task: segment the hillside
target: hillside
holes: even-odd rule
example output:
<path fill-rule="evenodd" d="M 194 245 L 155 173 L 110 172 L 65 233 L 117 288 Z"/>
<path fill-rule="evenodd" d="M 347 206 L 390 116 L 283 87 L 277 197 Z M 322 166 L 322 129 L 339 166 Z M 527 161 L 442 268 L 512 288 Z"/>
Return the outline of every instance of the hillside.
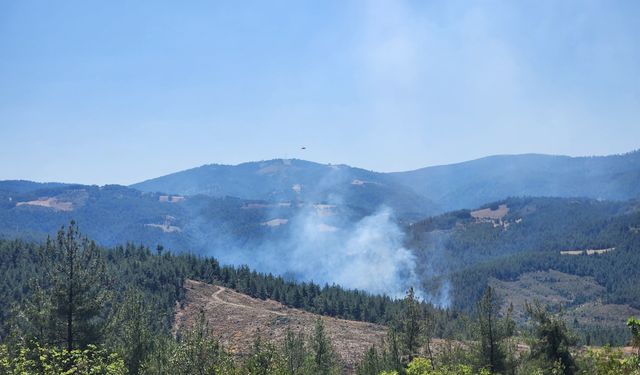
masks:
<path fill-rule="evenodd" d="M 391 213 L 381 212 L 369 217 L 361 211 L 348 206 L 302 202 L 273 202 L 225 197 L 212 197 L 204 195 L 188 196 L 141 192 L 131 188 L 116 185 L 98 186 L 73 185 L 53 188 L 45 188 L 22 193 L 18 191 L 0 191 L 0 237 L 25 239 L 41 241 L 72 220 L 78 222 L 84 232 L 99 244 L 105 246 L 115 246 L 131 242 L 154 248 L 159 245 L 176 252 L 186 252 L 217 257 L 226 264 L 247 264 L 262 271 L 287 275 L 291 277 L 330 283 L 339 281 L 334 258 L 327 255 L 342 256 L 343 280 L 351 279 L 354 284 L 348 287 L 366 288 L 367 284 L 350 276 L 347 260 L 357 263 L 366 262 L 368 254 L 374 251 L 383 263 L 391 261 L 388 255 L 395 252 L 394 244 L 400 241 L 401 233 Z M 356 252 L 350 255 L 343 252 L 348 241 Z M 389 286 L 379 280 L 372 280 L 382 291 Z M 401 287 L 394 292 L 403 293 Z"/>
<path fill-rule="evenodd" d="M 0 235 L 7 237 L 17 237 L 40 240 L 54 232 L 72 219 L 82 224 L 83 231 L 101 244 L 107 246 L 132 242 L 153 246 L 159 244 L 179 250 L 197 250 L 192 237 L 202 229 L 198 225 L 208 226 L 238 234 L 247 232 L 246 227 L 252 227 L 251 232 L 258 232 L 261 228 L 260 223 L 263 218 L 257 210 L 245 210 L 241 209 L 249 202 L 231 198 L 185 197 L 145 193 L 119 185 L 96 186 L 72 185 L 57 187 L 43 187 L 24 192 L 16 191 L 0 191 Z M 194 221 L 201 218 L 203 210 L 207 213 L 206 220 Z"/>
<path fill-rule="evenodd" d="M 380 345 L 386 334 L 386 327 L 369 323 L 339 319 L 318 315 L 285 306 L 278 302 L 268 299 L 262 301 L 220 286 L 216 286 L 192 280 L 185 280 L 184 287 L 186 292 L 184 301 L 178 306 L 173 331 L 177 332 L 181 329 L 193 326 L 202 311 L 213 336 L 219 338 L 221 343 L 234 354 L 241 357 L 249 354 L 255 339 L 259 336 L 263 339 L 281 345 L 288 329 L 310 335 L 313 329 L 316 319 L 321 318 L 339 356 L 344 364 L 351 369 L 360 361 L 367 350 L 374 345 Z"/>
<path fill-rule="evenodd" d="M 623 339 L 623 322 L 617 311 L 640 309 L 637 285 L 640 281 L 638 258 L 640 218 L 640 204 L 636 201 L 601 201 L 582 198 L 512 198 L 480 206 L 473 210 L 462 210 L 431 217 L 403 227 L 382 216 L 363 217 L 361 212 L 342 206 L 220 198 L 203 195 L 187 196 L 142 192 L 122 186 L 96 186 L 68 185 L 13 191 L 0 191 L 0 235 L 6 238 L 42 239 L 73 219 L 80 223 L 82 230 L 102 245 L 109 246 L 132 242 L 154 248 L 159 244 L 168 249 L 215 256 L 226 264 L 247 264 L 261 271 L 284 275 L 290 278 L 342 284 L 347 287 L 400 296 L 408 286 L 420 284 L 434 303 L 470 312 L 487 285 L 495 285 L 507 304 L 525 289 L 528 300 L 537 299 L 551 302 L 549 290 L 558 290 L 550 279 L 531 279 L 534 272 L 559 272 L 578 281 L 588 280 L 589 289 L 607 291 L 558 299 L 565 309 L 582 324 L 583 331 L 596 327 L 593 323 L 598 316 L 611 322 L 593 339 L 602 343 L 613 331 L 617 342 Z M 372 277 L 368 269 L 385 268 L 384 277 Z M 522 288 L 523 280 L 536 280 L 535 287 Z M 599 308 L 587 309 L 588 303 Z"/>
<path fill-rule="evenodd" d="M 326 165 L 300 160 L 280 159 L 231 165 L 206 165 L 137 183 L 130 186 L 143 191 L 188 195 L 201 194 L 213 196 L 233 196 L 248 199 L 326 202 L 350 205 L 369 211 L 375 210 L 382 204 L 392 207 L 399 215 L 413 218 L 463 208 L 473 208 L 486 203 L 514 196 L 584 197 L 596 199 L 623 200 L 640 197 L 640 150 L 621 155 L 586 157 L 573 157 L 533 154 L 492 156 L 456 164 L 428 167 L 408 172 L 379 173 L 343 165 Z"/>
<path fill-rule="evenodd" d="M 584 334 L 583 338 L 606 342 L 622 343 L 626 338 L 624 321 L 627 315 L 639 312 L 640 254 L 640 206 L 637 201 L 615 202 L 568 198 L 511 198 L 471 210 L 454 211 L 416 223 L 408 227 L 407 245 L 417 256 L 418 272 L 421 276 L 424 287 L 438 294 L 445 290 L 452 306 L 470 312 L 488 284 L 495 287 L 505 309 L 513 302 L 516 314 L 522 322 L 524 302 L 538 300 L 564 310 L 570 323 Z"/>
<path fill-rule="evenodd" d="M 596 199 L 623 200 L 640 197 L 640 150 L 621 155 L 586 157 L 574 157 L 533 154 L 492 156 L 456 164 L 430 167 L 407 172 L 391 173 L 390 177 L 399 183 L 413 188 L 415 192 L 437 203 L 445 210 L 476 207 L 483 204 L 513 196 L 584 197 Z"/>
<path fill-rule="evenodd" d="M 247 199 L 252 199 L 276 202 L 280 201 L 318 203 L 350 206 L 370 214 L 383 205 L 391 207 L 400 216 L 418 218 L 438 211 L 437 205 L 407 187 L 393 181 L 383 174 L 343 165 L 325 165 L 301 160 L 277 159 L 268 161 L 244 163 L 235 166 L 223 165 L 207 165 L 171 174 L 131 185 L 131 187 L 142 191 L 189 195 L 200 194 L 217 197 L 231 196 Z"/>

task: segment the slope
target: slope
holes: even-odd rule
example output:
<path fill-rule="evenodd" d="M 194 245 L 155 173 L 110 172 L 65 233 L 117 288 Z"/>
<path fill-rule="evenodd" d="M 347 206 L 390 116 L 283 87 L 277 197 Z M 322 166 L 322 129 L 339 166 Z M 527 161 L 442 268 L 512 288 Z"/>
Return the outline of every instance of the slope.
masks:
<path fill-rule="evenodd" d="M 512 196 L 585 197 L 597 199 L 624 200 L 640 196 L 640 150 L 626 154 L 594 157 L 574 157 L 533 154 L 492 156 L 456 164 L 432 167 L 405 172 L 391 173 L 390 175 L 396 182 L 411 187 L 419 194 L 437 203 L 445 210 L 476 207 L 487 202 L 503 199 Z"/>
<path fill-rule="evenodd" d="M 346 320 L 317 315 L 297 309 L 287 307 L 273 300 L 259 300 L 220 286 L 216 286 L 192 280 L 185 280 L 185 300 L 177 307 L 174 332 L 193 325 L 203 311 L 213 336 L 219 338 L 221 343 L 234 354 L 241 356 L 249 353 L 254 341 L 258 337 L 281 345 L 288 329 L 310 335 L 313 329 L 316 319 L 322 319 L 335 347 L 337 353 L 348 368 L 353 368 L 371 346 L 380 344 L 386 333 L 386 327 L 370 323 Z"/>
<path fill-rule="evenodd" d="M 531 302 L 536 299 L 560 306 L 581 326 L 576 328 L 599 343 L 607 342 L 622 343 L 627 335 L 624 323 L 629 314 L 640 311 L 640 291 L 637 287 L 640 281 L 640 203 L 636 201 L 621 202 L 571 198 L 511 198 L 472 210 L 462 210 L 445 214 L 416 223 L 408 227 L 407 246 L 413 249 L 417 257 L 417 272 L 421 275 L 424 287 L 432 290 L 434 294 L 444 290 L 453 308 L 472 311 L 487 285 L 495 286 L 507 307 L 513 302 L 517 313 L 522 318 L 524 300 Z"/>
<path fill-rule="evenodd" d="M 189 195 L 202 194 L 217 197 L 229 196 L 270 201 L 280 201 L 322 203 L 350 206 L 368 213 L 374 212 L 383 205 L 389 206 L 402 216 L 421 217 L 436 212 L 437 208 L 435 204 L 412 190 L 391 180 L 384 174 L 364 170 L 343 165 L 325 165 L 301 160 L 277 159 L 268 161 L 243 163 L 235 166 L 221 165 L 207 165 L 156 178 L 135 184 L 130 187 L 144 191 Z"/>

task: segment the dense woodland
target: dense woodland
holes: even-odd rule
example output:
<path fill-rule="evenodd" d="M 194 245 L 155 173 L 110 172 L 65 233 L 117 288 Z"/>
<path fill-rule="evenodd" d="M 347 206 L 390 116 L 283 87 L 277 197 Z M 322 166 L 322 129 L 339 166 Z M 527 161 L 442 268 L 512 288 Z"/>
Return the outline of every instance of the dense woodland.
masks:
<path fill-rule="evenodd" d="M 113 374 L 336 374 L 344 370 L 319 319 L 311 337 L 290 331 L 284 343 L 271 343 L 258 338 L 249 354 L 241 357 L 231 355 L 214 338 L 203 319 L 191 329 L 174 336 L 169 334 L 175 303 L 183 299 L 183 280 L 189 278 L 221 284 L 259 298 L 269 298 L 316 313 L 387 324 L 389 331 L 388 338 L 369 351 L 355 371 L 360 374 L 508 374 L 547 374 L 640 373 L 638 357 L 626 357 L 616 352 L 589 351 L 579 354 L 569 349 L 575 344 L 575 336 L 564 323 L 542 305 L 528 306 L 529 328 L 518 328 L 508 314 L 500 317 L 492 288 L 486 288 L 472 313 L 463 315 L 419 302 L 411 289 L 402 301 L 332 286 L 287 281 L 279 277 L 257 273 L 245 267 L 223 267 L 214 259 L 185 254 L 175 255 L 159 247 L 154 250 L 133 245 L 104 249 L 82 236 L 73 224 L 43 244 L 11 241 L 0 241 L 1 271 L 4 275 L 0 291 L 3 302 L 0 354 L 0 371 L 9 374 L 37 373 L 46 374 L 70 373 Z M 434 336 L 450 339 L 449 350 L 434 352 L 431 343 Z M 629 319 L 630 332 L 637 346 L 640 332 L 638 320 Z M 524 339 L 530 346 L 528 352 L 518 352 L 516 344 Z M 617 372 L 604 372 L 612 368 Z"/>
<path fill-rule="evenodd" d="M 542 198 L 511 198 L 481 207 L 495 209 L 502 205 L 509 207 L 509 212 L 500 220 L 476 220 L 469 210 L 456 211 L 417 222 L 408 227 L 407 246 L 413 249 L 418 257 L 425 288 L 437 290 L 445 281 L 450 283 L 451 307 L 459 311 L 472 312 L 491 279 L 511 281 L 528 272 L 555 270 L 572 275 L 591 277 L 607 291 L 598 297 L 604 303 L 627 305 L 640 308 L 640 244 L 640 213 L 638 201 L 617 202 L 586 199 Z M 622 344 L 629 337 L 625 329 L 613 330 L 602 329 L 589 335 L 596 343 Z M 562 255 L 560 251 L 616 248 L 605 254 L 570 256 Z M 580 327 L 582 340 L 596 327 Z M 585 301 L 577 299 L 575 305 Z"/>

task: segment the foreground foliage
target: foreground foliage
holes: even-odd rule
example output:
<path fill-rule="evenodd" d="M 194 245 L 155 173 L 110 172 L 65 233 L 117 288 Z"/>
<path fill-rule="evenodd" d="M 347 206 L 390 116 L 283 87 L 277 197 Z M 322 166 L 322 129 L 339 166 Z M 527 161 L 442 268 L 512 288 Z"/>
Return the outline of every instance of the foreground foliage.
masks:
<path fill-rule="evenodd" d="M 27 374 L 58 375 L 84 374 L 91 375 L 123 375 L 128 373 L 124 361 L 115 353 L 111 353 L 94 345 L 88 345 L 84 350 L 75 349 L 71 351 L 54 347 L 42 347 L 37 342 L 31 345 L 9 348 L 5 345 L 0 345 L 0 373 L 8 375 L 23 375 Z"/>

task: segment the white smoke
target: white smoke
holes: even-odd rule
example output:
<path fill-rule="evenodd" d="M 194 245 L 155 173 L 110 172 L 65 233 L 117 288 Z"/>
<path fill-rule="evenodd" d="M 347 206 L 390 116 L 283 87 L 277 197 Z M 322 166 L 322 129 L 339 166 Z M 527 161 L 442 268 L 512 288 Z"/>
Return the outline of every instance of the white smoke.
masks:
<path fill-rule="evenodd" d="M 328 226 L 321 216 L 307 210 L 293 221 L 293 235 L 287 240 L 291 253 L 283 265 L 287 270 L 306 279 L 321 283 L 335 283 L 344 287 L 357 289 L 377 294 L 384 294 L 394 297 L 402 297 L 409 287 L 419 288 L 419 282 L 415 273 L 415 259 L 412 253 L 403 246 L 403 233 L 393 220 L 391 209 L 383 208 L 374 214 L 341 228 Z"/>
<path fill-rule="evenodd" d="M 205 222 L 198 224 L 208 226 L 209 230 L 199 230 L 195 237 L 200 239 L 200 245 L 224 263 L 238 265 L 245 264 L 261 272 L 268 272 L 302 281 L 312 281 L 318 284 L 340 285 L 345 288 L 362 290 L 374 294 L 384 294 L 394 298 L 403 298 L 408 288 L 413 287 L 418 297 L 443 306 L 448 305 L 448 292 L 440 290 L 425 292 L 421 280 L 416 269 L 417 261 L 412 251 L 404 247 L 404 233 L 395 220 L 392 209 L 383 206 L 373 213 L 365 214 L 351 210 L 345 203 L 352 178 L 341 168 L 332 168 L 312 187 L 303 185 L 300 190 L 307 195 L 301 201 L 291 203 L 296 213 L 291 216 L 276 208 L 267 215 L 267 221 L 276 220 L 283 224 L 267 228 L 272 232 L 255 242 L 246 242 L 220 231 L 212 232 L 212 225 Z"/>

